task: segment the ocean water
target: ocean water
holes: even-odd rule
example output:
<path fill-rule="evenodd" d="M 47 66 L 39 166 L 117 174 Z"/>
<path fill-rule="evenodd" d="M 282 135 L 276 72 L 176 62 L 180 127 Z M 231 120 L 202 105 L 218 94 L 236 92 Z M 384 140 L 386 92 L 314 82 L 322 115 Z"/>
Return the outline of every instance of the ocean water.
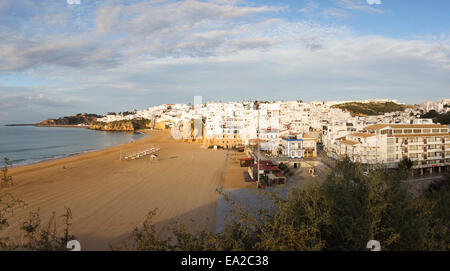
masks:
<path fill-rule="evenodd" d="M 34 163 L 46 160 L 60 158 L 89 151 L 101 149 L 137 140 L 147 136 L 141 133 L 108 132 L 91 130 L 82 128 L 53 128 L 28 126 L 12 127 L 0 125 L 0 165 L 4 166 L 3 159 L 5 156 L 12 162 L 13 166 L 17 166 Z"/>

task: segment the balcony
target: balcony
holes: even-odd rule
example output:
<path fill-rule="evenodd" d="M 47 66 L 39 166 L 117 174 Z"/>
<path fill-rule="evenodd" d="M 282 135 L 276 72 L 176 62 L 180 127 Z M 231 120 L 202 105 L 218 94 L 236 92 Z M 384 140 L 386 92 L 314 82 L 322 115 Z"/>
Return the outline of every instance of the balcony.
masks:
<path fill-rule="evenodd" d="M 425 143 L 421 141 L 419 142 L 409 142 L 409 145 L 422 145 Z"/>

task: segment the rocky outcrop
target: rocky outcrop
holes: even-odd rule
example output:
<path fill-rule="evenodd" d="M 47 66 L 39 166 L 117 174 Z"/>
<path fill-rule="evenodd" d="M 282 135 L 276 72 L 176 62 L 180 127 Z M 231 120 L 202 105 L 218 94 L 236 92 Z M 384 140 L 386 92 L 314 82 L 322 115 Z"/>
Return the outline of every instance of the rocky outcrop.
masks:
<path fill-rule="evenodd" d="M 151 121 L 152 120 L 140 119 L 134 119 L 132 120 L 117 121 L 111 122 L 96 122 L 92 123 L 89 127 L 89 129 L 95 130 L 110 131 L 134 131 L 140 129 L 145 129 L 149 127 L 150 127 Z"/>
<path fill-rule="evenodd" d="M 56 119 L 47 119 L 35 125 L 38 126 L 66 126 L 85 125 L 89 125 L 97 121 L 97 117 L 98 118 L 102 117 L 100 115 L 92 114 L 81 113 L 76 115 L 63 117 Z"/>
<path fill-rule="evenodd" d="M 95 130 L 110 131 L 134 131 L 136 128 L 132 121 L 116 121 L 114 122 L 96 122 L 90 125 L 89 129 Z"/>

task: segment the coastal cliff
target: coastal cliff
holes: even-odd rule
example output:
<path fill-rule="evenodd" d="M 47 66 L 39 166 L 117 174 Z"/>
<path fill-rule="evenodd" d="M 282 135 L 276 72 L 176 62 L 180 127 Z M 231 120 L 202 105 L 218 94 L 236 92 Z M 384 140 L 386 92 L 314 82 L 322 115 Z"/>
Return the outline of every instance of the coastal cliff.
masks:
<path fill-rule="evenodd" d="M 91 125 L 91 124 L 96 122 L 98 117 L 99 118 L 103 116 L 92 114 L 81 113 L 76 115 L 63 117 L 56 119 L 48 119 L 36 124 L 36 126 L 46 127 L 50 126 L 75 126 L 79 125 L 86 126 Z"/>
<path fill-rule="evenodd" d="M 112 131 L 134 131 L 138 129 L 144 129 L 149 127 L 150 120 L 134 120 L 117 121 L 111 122 L 95 122 L 91 124 L 88 128 L 93 130 Z"/>
<path fill-rule="evenodd" d="M 135 129 L 132 122 L 130 121 L 117 121 L 113 122 L 96 122 L 91 124 L 88 128 L 93 130 L 110 131 L 134 131 Z"/>

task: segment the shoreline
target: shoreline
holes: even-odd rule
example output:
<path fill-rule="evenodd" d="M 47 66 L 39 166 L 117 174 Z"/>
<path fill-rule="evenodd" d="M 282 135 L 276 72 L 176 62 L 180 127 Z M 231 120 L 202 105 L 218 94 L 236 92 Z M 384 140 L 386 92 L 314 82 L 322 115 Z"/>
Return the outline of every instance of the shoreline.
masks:
<path fill-rule="evenodd" d="M 92 153 L 108 150 L 108 149 L 113 148 L 119 147 L 123 145 L 130 144 L 143 140 L 149 137 L 149 133 L 144 130 L 137 130 L 133 133 L 138 133 L 144 135 L 146 135 L 137 140 L 129 142 L 122 143 L 117 145 L 95 149 L 87 150 L 74 153 L 71 153 L 57 156 L 49 158 L 45 158 L 40 160 L 23 164 L 15 165 L 13 164 L 8 167 L 10 169 L 16 169 L 29 166 L 33 166 L 41 164 L 53 162 L 57 162 L 61 160 L 76 157 L 78 157 Z M 112 131 L 110 132 L 114 132 L 116 131 Z M 69 128 L 71 127 L 66 127 Z"/>
<path fill-rule="evenodd" d="M 2 193 L 8 193 L 28 204 L 26 208 L 15 210 L 10 226 L 3 230 L 0 237 L 20 238 L 24 232 L 20 230 L 23 221 L 27 220 L 30 211 L 39 209 L 42 221 L 47 221 L 55 212 L 59 215 L 65 212 L 65 207 L 70 208 L 73 214 L 71 222 L 72 232 L 86 250 L 101 250 L 108 249 L 108 244 L 116 245 L 125 240 L 136 226 L 142 225 L 146 215 L 154 209 L 159 209 L 153 221 L 158 234 L 163 238 L 170 236 L 163 228 L 177 220 L 185 222 L 187 227 L 194 229 L 196 224 L 201 225 L 210 232 L 216 232 L 216 212 L 218 195 L 216 189 L 221 182 L 226 170 L 226 151 L 205 149 L 198 145 L 174 140 L 170 135 L 170 131 L 141 130 L 149 136 L 135 141 L 79 155 L 12 168 L 9 173 L 15 179 L 12 186 L 2 188 Z M 146 158 L 130 161 L 119 161 L 120 152 L 136 152 L 153 146 L 161 147 L 157 162 Z M 58 230 L 63 230 L 63 225 L 58 223 Z"/>
<path fill-rule="evenodd" d="M 53 128 L 87 128 L 90 126 L 88 125 L 41 125 L 35 124 L 37 125 L 32 125 L 36 127 Z"/>
<path fill-rule="evenodd" d="M 90 126 L 88 125 L 40 125 L 37 123 L 35 124 L 5 124 L 2 126 L 9 127 L 28 127 L 32 126 L 37 127 L 46 127 L 50 128 L 54 127 L 67 128 L 87 128 Z"/>

